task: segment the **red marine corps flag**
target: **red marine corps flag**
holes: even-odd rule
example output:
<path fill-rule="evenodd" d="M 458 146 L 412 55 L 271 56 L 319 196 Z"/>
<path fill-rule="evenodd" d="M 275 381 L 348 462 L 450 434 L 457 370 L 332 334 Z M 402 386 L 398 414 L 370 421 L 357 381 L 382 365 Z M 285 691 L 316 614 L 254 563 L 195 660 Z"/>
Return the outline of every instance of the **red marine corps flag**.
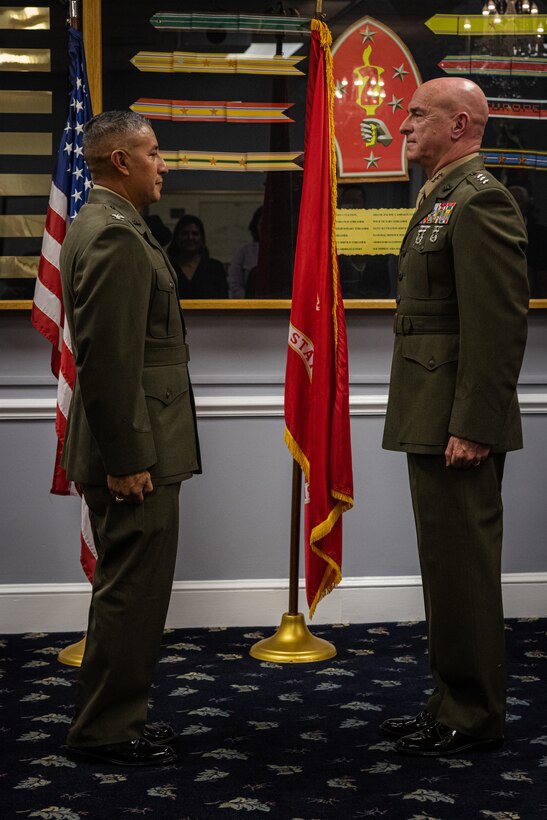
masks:
<path fill-rule="evenodd" d="M 285 389 L 285 442 L 305 474 L 306 591 L 311 617 L 321 598 L 332 590 L 341 580 L 342 534 L 341 514 L 353 505 L 353 488 L 350 441 L 347 343 L 335 240 L 336 174 L 333 123 L 333 94 L 331 36 L 327 26 L 318 20 L 312 20 L 312 31 L 306 113 L 305 156 L 303 187 L 296 250 Z"/>

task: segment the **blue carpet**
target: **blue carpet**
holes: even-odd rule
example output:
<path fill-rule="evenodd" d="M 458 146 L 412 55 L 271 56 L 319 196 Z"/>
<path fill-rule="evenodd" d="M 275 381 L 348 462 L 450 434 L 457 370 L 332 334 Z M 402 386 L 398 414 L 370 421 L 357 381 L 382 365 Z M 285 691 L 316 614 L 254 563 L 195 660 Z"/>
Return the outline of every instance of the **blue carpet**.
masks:
<path fill-rule="evenodd" d="M 6 635 L 2 640 L 0 734 L 3 752 L 0 768 L 0 816 L 5 820 L 32 817 L 61 820 L 144 817 L 171 820 L 267 816 L 281 820 L 316 820 L 384 817 L 388 820 L 533 820 L 547 817 L 547 619 L 507 621 L 509 699 L 506 744 L 501 751 L 430 760 L 400 757 L 377 727 L 388 716 L 416 713 L 422 706 L 430 684 L 423 623 L 313 627 L 312 631 L 336 644 L 338 657 L 324 663 L 282 666 L 250 659 L 248 651 L 253 642 L 271 633 L 271 629 L 195 629 L 167 631 L 154 685 L 151 720 L 171 722 L 181 733 L 175 745 L 180 757 L 178 764 L 164 769 L 124 769 L 100 764 L 75 764 L 65 758 L 64 739 L 72 713 L 77 670 L 57 663 L 57 651 L 82 637 L 75 634 Z"/>

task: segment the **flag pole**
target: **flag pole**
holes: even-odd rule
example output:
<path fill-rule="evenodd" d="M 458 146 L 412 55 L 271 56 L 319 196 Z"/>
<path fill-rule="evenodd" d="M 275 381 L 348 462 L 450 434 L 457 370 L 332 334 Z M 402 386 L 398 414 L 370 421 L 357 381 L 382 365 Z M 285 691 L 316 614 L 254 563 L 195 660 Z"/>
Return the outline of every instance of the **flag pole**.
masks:
<path fill-rule="evenodd" d="M 67 646 L 60 651 L 57 656 L 57 660 L 64 665 L 75 667 L 80 667 L 82 662 L 86 644 L 86 635 L 76 643 Z M 80 23 L 79 4 L 78 0 L 69 0 L 67 22 L 68 26 L 76 30 L 80 31 Z"/>
<path fill-rule="evenodd" d="M 250 655 L 257 659 L 280 663 L 306 663 L 326 660 L 336 655 L 336 649 L 333 644 L 312 634 L 305 623 L 304 615 L 298 611 L 300 531 L 302 482 L 302 471 L 297 461 L 293 459 L 291 513 L 290 546 L 289 601 L 288 611 L 282 615 L 281 623 L 275 634 L 254 644 L 250 650 Z"/>
<path fill-rule="evenodd" d="M 257 659 L 282 663 L 300 663 L 317 662 L 329 659 L 336 655 L 336 648 L 332 643 L 312 635 L 305 622 L 304 615 L 298 611 L 299 569 L 302 480 L 302 471 L 298 462 L 293 458 L 291 513 L 290 540 L 289 599 L 288 611 L 282 615 L 281 623 L 275 634 L 254 644 L 250 650 L 250 655 Z M 323 19 L 322 0 L 316 0 L 316 18 Z"/>

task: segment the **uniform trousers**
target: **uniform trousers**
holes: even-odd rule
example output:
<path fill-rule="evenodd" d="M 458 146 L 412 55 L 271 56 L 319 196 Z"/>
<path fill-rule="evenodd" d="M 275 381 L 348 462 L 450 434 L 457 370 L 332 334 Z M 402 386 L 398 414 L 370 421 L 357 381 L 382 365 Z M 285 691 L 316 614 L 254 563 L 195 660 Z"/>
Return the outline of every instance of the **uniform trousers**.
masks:
<path fill-rule="evenodd" d="M 444 455 L 407 454 L 411 492 L 415 519 L 428 633 L 429 659 L 436 688 L 425 707 L 439 722 L 467 735 L 478 738 L 497 738 L 503 736 L 506 692 L 505 669 L 505 642 L 501 584 L 501 557 L 503 522 L 501 491 L 505 453 L 490 455 L 480 466 L 462 470 L 445 466 Z"/>
<path fill-rule="evenodd" d="M 106 486 L 83 485 L 82 490 L 88 507 L 97 556 L 85 649 L 79 677 L 76 713 L 68 734 L 67 745 L 83 748 L 132 740 L 142 736 L 147 716 L 149 692 L 162 638 L 171 592 L 177 551 L 180 483 L 157 485 L 139 506 L 114 502 Z"/>

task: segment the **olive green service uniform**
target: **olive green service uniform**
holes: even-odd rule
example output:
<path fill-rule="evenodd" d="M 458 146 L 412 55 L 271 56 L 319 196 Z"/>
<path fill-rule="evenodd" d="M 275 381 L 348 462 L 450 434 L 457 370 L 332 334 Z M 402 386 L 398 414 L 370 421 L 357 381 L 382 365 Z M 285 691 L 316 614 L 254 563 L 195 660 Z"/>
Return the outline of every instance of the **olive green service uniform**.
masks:
<path fill-rule="evenodd" d="M 175 275 L 165 254 L 129 201 L 105 188 L 95 188 L 66 235 L 61 252 L 61 273 L 64 303 L 76 369 L 76 381 L 69 411 L 62 463 L 70 479 L 80 483 L 88 506 L 97 555 L 85 652 L 80 673 L 77 709 L 68 737 L 69 746 L 88 747 L 134 740 L 142 735 L 148 711 L 148 696 L 166 617 L 175 566 L 178 532 L 178 498 L 181 481 L 201 470 L 193 396 L 187 368 L 188 352 L 184 322 L 180 309 Z M 154 487 L 141 506 L 115 502 L 107 489 L 107 475 L 123 476 L 149 470 Z"/>
<path fill-rule="evenodd" d="M 505 452 L 523 447 L 516 387 L 525 347 L 528 294 L 525 251 L 526 231 L 519 209 L 508 191 L 485 169 L 479 156 L 452 168 L 422 202 L 411 219 L 400 252 L 394 350 L 383 448 L 407 453 L 429 637 L 430 662 L 436 687 L 425 708 L 441 723 L 474 738 L 495 738 L 503 736 L 505 704 L 505 658 L 501 579 L 502 512 L 501 485 Z M 469 469 L 446 468 L 444 453 L 450 435 L 489 445 L 491 453 L 482 465 Z"/>

